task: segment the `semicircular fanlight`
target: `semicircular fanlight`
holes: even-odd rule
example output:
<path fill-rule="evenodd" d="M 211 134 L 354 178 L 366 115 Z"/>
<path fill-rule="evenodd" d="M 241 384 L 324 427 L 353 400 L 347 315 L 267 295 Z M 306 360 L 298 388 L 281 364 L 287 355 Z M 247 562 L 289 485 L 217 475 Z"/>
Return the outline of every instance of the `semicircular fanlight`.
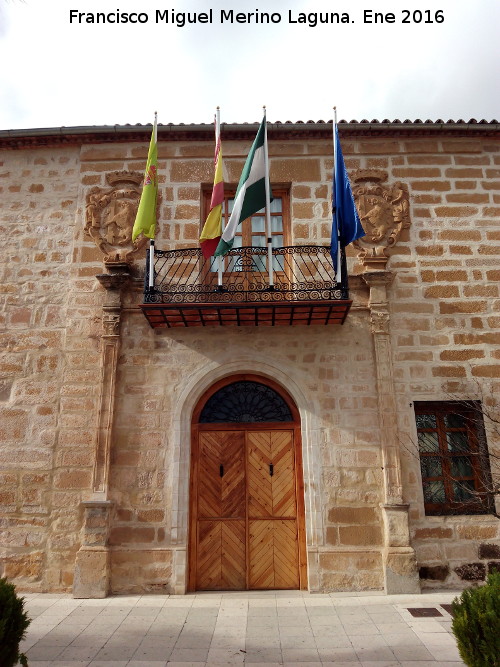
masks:
<path fill-rule="evenodd" d="M 200 415 L 199 423 L 226 423 L 231 422 L 244 423 L 267 422 L 291 422 L 293 418 L 289 407 L 282 397 L 272 388 L 254 381 L 238 381 L 225 386 L 219 390 L 207 401 Z"/>

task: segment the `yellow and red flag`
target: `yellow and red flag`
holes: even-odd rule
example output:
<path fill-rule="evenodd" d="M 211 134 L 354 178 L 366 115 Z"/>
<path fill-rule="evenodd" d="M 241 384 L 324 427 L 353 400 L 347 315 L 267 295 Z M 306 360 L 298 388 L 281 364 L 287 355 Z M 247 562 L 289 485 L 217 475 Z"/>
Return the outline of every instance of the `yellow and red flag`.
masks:
<path fill-rule="evenodd" d="M 215 121 L 215 131 L 216 141 L 214 161 L 215 167 L 214 183 L 209 213 L 206 220 L 199 239 L 201 249 L 204 257 L 208 258 L 213 255 L 222 235 L 222 208 L 224 201 L 224 189 L 221 146 L 220 135 L 220 125 L 216 116 Z"/>

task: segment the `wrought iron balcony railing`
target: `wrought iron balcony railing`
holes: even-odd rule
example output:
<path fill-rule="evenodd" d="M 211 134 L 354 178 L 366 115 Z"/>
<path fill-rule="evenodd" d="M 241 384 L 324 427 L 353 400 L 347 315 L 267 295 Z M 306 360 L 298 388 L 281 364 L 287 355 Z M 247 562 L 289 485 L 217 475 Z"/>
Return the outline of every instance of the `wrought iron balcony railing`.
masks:
<path fill-rule="evenodd" d="M 272 249 L 272 280 L 269 275 L 267 249 L 260 247 L 233 248 L 225 257 L 205 259 L 199 248 L 164 251 L 155 248 L 153 288 L 149 287 L 149 260 L 146 269 L 144 303 L 142 307 L 152 326 L 205 326 L 209 324 L 283 324 L 288 317 L 287 324 L 314 323 L 319 312 L 322 323 L 328 323 L 334 313 L 333 321 L 344 321 L 349 304 L 345 256 L 342 250 L 343 282 L 336 282 L 329 246 L 291 246 Z"/>

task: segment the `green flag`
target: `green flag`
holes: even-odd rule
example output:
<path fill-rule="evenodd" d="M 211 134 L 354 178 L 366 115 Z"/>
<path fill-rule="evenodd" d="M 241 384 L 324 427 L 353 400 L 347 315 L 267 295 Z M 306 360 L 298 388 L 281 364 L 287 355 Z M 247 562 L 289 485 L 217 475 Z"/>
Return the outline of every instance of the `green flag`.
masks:
<path fill-rule="evenodd" d="M 215 256 L 223 256 L 232 248 L 238 225 L 244 220 L 266 206 L 266 199 L 265 180 L 267 176 L 265 166 L 265 129 L 266 117 L 264 116 L 254 141 L 250 150 L 239 181 L 232 212 L 215 252 Z"/>
<path fill-rule="evenodd" d="M 132 232 L 132 241 L 134 241 L 141 232 L 150 239 L 154 239 L 156 223 L 156 214 L 158 183 L 157 170 L 157 122 L 155 113 L 155 119 L 149 148 L 142 193 Z"/>

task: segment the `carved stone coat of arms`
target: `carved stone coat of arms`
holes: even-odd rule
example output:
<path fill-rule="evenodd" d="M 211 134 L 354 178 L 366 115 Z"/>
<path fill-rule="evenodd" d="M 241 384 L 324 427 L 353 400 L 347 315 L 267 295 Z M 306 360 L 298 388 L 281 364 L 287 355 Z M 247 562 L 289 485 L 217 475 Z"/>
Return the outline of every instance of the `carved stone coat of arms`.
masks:
<path fill-rule="evenodd" d="M 389 186 L 383 184 L 387 177 L 387 173 L 379 170 L 359 170 L 352 176 L 353 186 L 353 193 L 357 206 L 361 222 L 365 231 L 366 235 L 352 243 L 361 251 L 358 256 L 362 264 L 369 269 L 385 270 L 388 259 L 387 249 L 394 245 L 400 237 L 402 229 L 409 227 L 410 223 L 409 212 L 409 196 L 407 184 L 397 182 Z"/>
<path fill-rule="evenodd" d="M 88 193 L 86 199 L 86 223 L 84 228 L 104 255 L 104 262 L 130 262 L 134 257 L 147 243 L 148 239 L 141 237 L 132 242 L 132 230 L 140 199 L 143 174 L 136 172 L 118 171 L 107 174 L 106 179 L 110 187 L 106 189 L 97 187 L 92 188 Z"/>

